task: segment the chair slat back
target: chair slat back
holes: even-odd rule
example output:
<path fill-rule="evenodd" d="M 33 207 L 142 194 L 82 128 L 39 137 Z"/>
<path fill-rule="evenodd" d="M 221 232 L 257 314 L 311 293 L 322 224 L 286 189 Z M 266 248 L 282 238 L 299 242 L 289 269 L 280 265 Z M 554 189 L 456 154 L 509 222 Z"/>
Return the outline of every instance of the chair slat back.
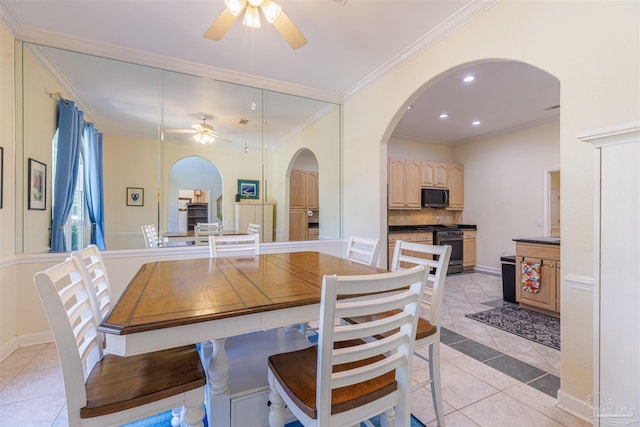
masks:
<path fill-rule="evenodd" d="M 394 248 L 394 252 L 391 265 L 391 271 L 397 271 L 402 270 L 407 267 L 412 267 L 418 265 L 424 265 L 429 271 L 427 283 L 422 303 L 422 312 L 421 317 L 428 319 L 430 323 L 438 328 L 440 327 L 441 313 L 441 309 L 443 301 L 445 280 L 451 253 L 451 245 L 433 245 L 397 240 Z"/>
<path fill-rule="evenodd" d="M 379 247 L 380 239 L 368 238 L 352 235 L 348 243 L 345 255 L 345 258 L 364 264 L 373 266 L 377 263 L 379 252 Z"/>
<path fill-rule="evenodd" d="M 81 271 L 81 267 L 75 258 L 69 257 L 65 261 L 46 270 L 35 274 L 34 281 L 43 304 L 54 336 L 63 374 L 68 406 L 78 410 L 87 404 L 85 382 L 92 369 L 103 357 L 103 343 L 100 335 L 97 330 L 97 311 L 90 296 L 90 291 Z"/>
<path fill-rule="evenodd" d="M 199 223 L 194 227 L 195 245 L 200 246 L 205 246 L 209 244 L 209 236 L 213 235 L 217 235 L 219 236 L 223 235 L 224 227 L 218 223 Z"/>
<path fill-rule="evenodd" d="M 160 241 L 159 241 L 157 232 L 154 224 L 146 224 L 141 226 L 143 236 L 145 240 L 145 244 L 147 248 L 158 247 L 160 246 Z"/>
<path fill-rule="evenodd" d="M 85 274 L 84 280 L 89 284 L 93 285 L 94 293 L 96 297 L 96 305 L 98 308 L 98 322 L 100 324 L 112 306 L 111 295 L 111 286 L 105 265 L 103 259 L 97 246 L 92 244 L 81 250 L 72 252 L 71 256 L 77 260 L 82 272 Z"/>
<path fill-rule="evenodd" d="M 387 273 L 357 276 L 325 276 L 323 280 L 319 333 L 316 400 L 318 408 L 318 425 L 327 425 L 331 411 L 331 391 L 337 388 L 360 383 L 380 376 L 394 370 L 397 384 L 396 399 L 405 419 L 410 419 L 408 401 L 411 388 L 411 377 L 412 357 L 420 303 L 426 282 L 426 269 L 422 265 L 413 269 Z M 366 322 L 354 324 L 342 324 L 336 320 L 344 318 L 383 313 L 392 310 L 399 310 L 397 314 Z M 381 333 L 389 333 L 386 338 L 378 340 L 368 339 Z M 358 364 L 357 368 L 342 365 L 352 362 Z"/>
<path fill-rule="evenodd" d="M 254 256 L 259 254 L 259 234 L 247 234 L 245 235 L 227 235 L 219 236 L 215 235 L 209 236 L 210 257 L 213 258 L 223 256 L 246 255 L 250 255 Z"/>
<path fill-rule="evenodd" d="M 260 224 L 250 223 L 248 227 L 247 233 L 250 234 L 259 234 L 260 232 Z"/>

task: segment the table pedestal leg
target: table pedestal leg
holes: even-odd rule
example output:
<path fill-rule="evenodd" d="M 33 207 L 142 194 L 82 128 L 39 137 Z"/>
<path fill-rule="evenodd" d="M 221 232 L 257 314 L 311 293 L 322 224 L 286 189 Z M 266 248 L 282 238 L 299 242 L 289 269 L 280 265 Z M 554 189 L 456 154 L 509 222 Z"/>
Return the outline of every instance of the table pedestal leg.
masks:
<path fill-rule="evenodd" d="M 207 414 L 209 426 L 213 427 L 230 426 L 231 422 L 230 417 L 230 399 L 228 379 L 229 369 L 229 364 L 225 349 L 226 338 L 212 340 L 212 352 L 207 371 Z"/>

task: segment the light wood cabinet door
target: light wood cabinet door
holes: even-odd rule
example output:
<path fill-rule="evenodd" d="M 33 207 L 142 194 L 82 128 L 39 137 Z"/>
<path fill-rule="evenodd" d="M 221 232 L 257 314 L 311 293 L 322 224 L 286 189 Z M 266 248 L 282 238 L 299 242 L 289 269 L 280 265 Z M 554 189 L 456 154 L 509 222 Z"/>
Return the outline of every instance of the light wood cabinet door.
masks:
<path fill-rule="evenodd" d="M 463 269 L 473 269 L 476 264 L 476 230 L 464 230 L 463 247 Z"/>
<path fill-rule="evenodd" d="M 317 210 L 319 207 L 319 187 L 318 172 L 312 171 L 308 171 L 306 178 L 306 205 L 307 209 L 312 210 Z"/>
<path fill-rule="evenodd" d="M 292 209 L 306 209 L 306 203 L 307 171 L 305 170 L 293 170 L 290 175 L 290 200 L 289 207 Z"/>
<path fill-rule="evenodd" d="M 434 163 L 433 186 L 439 188 L 447 188 L 448 182 L 448 164 L 444 163 Z"/>
<path fill-rule="evenodd" d="M 422 162 L 422 187 L 434 187 L 434 176 L 435 170 L 434 172 L 435 162 Z"/>
<path fill-rule="evenodd" d="M 308 239 L 308 217 L 306 209 L 290 209 L 289 214 L 289 241 L 299 241 Z"/>
<path fill-rule="evenodd" d="M 388 166 L 388 208 L 404 208 L 405 204 L 404 192 L 405 170 L 405 160 L 403 159 L 393 157 L 389 159 Z"/>
<path fill-rule="evenodd" d="M 421 193 L 422 171 L 422 161 L 416 160 L 407 160 L 405 166 L 405 177 L 404 188 L 405 208 L 412 208 L 421 209 Z"/>
<path fill-rule="evenodd" d="M 447 186 L 449 190 L 449 205 L 448 209 L 455 210 L 462 210 L 464 207 L 464 169 L 463 165 L 455 164 L 447 164 Z"/>

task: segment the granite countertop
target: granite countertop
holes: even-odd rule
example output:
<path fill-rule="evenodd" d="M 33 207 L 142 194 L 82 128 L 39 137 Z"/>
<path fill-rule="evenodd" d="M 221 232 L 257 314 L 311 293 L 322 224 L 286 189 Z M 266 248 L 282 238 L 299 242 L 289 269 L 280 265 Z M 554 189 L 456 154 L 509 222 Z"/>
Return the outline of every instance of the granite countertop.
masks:
<path fill-rule="evenodd" d="M 513 241 L 527 243 L 543 244 L 554 245 L 560 245 L 560 238 L 554 237 L 529 237 L 527 238 L 514 238 Z"/>
<path fill-rule="evenodd" d="M 440 228 L 447 227 L 456 227 L 462 229 L 473 230 L 477 230 L 477 226 L 474 224 L 455 224 L 451 225 L 439 224 L 425 224 L 421 225 L 392 225 L 387 228 L 389 232 L 399 233 L 422 232 L 432 232 Z"/>

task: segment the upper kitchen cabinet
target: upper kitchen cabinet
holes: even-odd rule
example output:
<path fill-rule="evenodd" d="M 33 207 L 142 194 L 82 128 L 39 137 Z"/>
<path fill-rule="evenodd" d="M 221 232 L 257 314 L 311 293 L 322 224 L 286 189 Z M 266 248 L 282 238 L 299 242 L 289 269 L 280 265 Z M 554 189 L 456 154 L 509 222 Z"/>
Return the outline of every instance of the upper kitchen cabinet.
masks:
<path fill-rule="evenodd" d="M 447 174 L 447 187 L 449 190 L 449 207 L 446 209 L 457 210 L 464 210 L 464 166 L 457 164 L 446 164 Z"/>
<path fill-rule="evenodd" d="M 443 188 L 447 187 L 447 163 L 429 162 L 422 162 L 422 187 Z"/>
<path fill-rule="evenodd" d="M 421 209 L 421 199 L 422 169 L 422 161 L 418 160 L 390 157 L 388 163 L 388 207 L 391 209 Z"/>

